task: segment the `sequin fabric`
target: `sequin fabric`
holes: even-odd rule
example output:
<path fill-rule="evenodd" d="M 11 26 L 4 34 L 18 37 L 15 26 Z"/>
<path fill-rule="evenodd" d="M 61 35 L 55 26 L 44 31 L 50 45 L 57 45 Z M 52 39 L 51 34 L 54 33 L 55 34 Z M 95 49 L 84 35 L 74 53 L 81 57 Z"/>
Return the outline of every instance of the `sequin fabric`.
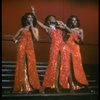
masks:
<path fill-rule="evenodd" d="M 30 32 L 25 30 L 25 31 L 22 32 L 22 37 L 20 39 L 18 44 L 17 45 L 17 57 L 16 66 L 15 77 L 14 86 L 14 90 L 15 92 L 20 91 L 21 91 L 22 86 L 25 84 L 26 84 L 26 88 L 28 88 L 27 84 L 28 85 L 25 80 L 26 79 L 25 74 L 25 63 L 26 63 L 26 70 L 27 72 L 28 82 L 32 88 L 36 89 L 40 89 L 41 88 L 40 84 L 39 79 L 36 68 L 36 62 L 34 48 L 33 44 L 32 35 Z M 27 61 L 28 62 L 25 62 L 24 58 L 25 56 Z"/>
<path fill-rule="evenodd" d="M 66 46 L 62 38 L 62 31 L 59 29 L 53 30 L 55 29 L 51 29 L 49 34 L 51 38 L 50 54 L 50 57 L 47 69 L 45 74 L 43 83 L 43 87 L 55 88 L 56 75 L 57 69 L 57 60 L 58 54 L 60 51 L 61 57 L 61 63 L 60 72 L 59 83 L 63 88 L 67 88 L 68 80 L 69 73 L 70 69 L 69 60 L 70 56 L 69 55 L 70 50 L 69 50 L 68 46 Z M 67 54 L 66 52 L 67 50 Z"/>
<path fill-rule="evenodd" d="M 80 42 L 76 34 L 74 33 L 72 33 L 67 41 L 67 44 L 65 45 L 69 46 L 71 53 L 72 57 L 72 61 L 74 73 L 75 78 L 78 83 L 79 81 L 79 83 L 84 85 L 88 85 L 88 81 L 87 81 L 85 73 L 83 67 L 82 63 L 82 59 L 81 55 L 80 48 L 79 44 L 76 44 L 75 41 Z"/>

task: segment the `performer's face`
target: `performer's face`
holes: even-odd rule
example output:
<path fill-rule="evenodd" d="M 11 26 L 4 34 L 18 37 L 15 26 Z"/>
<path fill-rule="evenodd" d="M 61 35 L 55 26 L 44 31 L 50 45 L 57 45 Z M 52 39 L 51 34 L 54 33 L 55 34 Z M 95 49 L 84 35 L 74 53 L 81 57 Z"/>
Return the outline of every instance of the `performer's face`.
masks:
<path fill-rule="evenodd" d="M 32 15 L 28 15 L 27 19 L 29 23 L 32 23 L 33 22 L 33 18 Z"/>
<path fill-rule="evenodd" d="M 56 20 L 54 16 L 51 16 L 49 20 L 51 21 L 49 22 L 56 22 Z"/>
<path fill-rule="evenodd" d="M 74 16 L 72 19 L 72 24 L 75 26 L 77 26 L 77 20 Z"/>

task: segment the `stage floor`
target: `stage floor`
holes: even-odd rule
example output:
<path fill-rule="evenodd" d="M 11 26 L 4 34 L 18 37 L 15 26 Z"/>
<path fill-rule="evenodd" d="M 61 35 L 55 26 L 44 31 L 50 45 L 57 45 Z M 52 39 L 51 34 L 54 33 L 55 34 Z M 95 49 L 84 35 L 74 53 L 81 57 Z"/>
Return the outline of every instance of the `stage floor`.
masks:
<path fill-rule="evenodd" d="M 17 93 L 13 93 L 13 84 L 14 80 L 15 66 L 16 63 L 14 62 L 7 62 L 3 61 L 2 64 L 2 100 L 98 100 L 99 95 L 98 76 L 98 65 L 91 65 L 85 64 L 84 66 L 87 76 L 87 78 L 89 82 L 89 86 L 85 88 L 78 90 L 75 91 L 75 93 L 70 93 L 70 91 L 68 90 L 61 89 L 61 93 L 57 93 L 54 89 L 50 90 L 52 89 L 47 89 L 45 90 L 45 94 L 41 94 L 37 91 L 33 90 L 33 92 L 29 93 L 21 93 L 23 94 Z M 42 82 L 44 75 L 44 73 L 47 67 L 47 63 L 39 62 L 41 63 L 37 63 L 37 68 L 40 79 L 41 83 Z M 91 69 L 89 70 L 90 67 L 87 66 L 91 66 Z M 87 69 L 88 67 L 88 71 Z"/>

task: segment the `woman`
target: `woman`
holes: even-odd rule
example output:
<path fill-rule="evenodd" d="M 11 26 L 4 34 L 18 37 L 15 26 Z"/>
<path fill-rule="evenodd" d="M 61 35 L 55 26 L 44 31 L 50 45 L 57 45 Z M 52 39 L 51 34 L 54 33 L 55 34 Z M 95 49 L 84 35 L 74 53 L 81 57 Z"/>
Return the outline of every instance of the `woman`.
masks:
<path fill-rule="evenodd" d="M 71 62 L 70 60 L 71 65 L 69 79 L 69 83 L 71 87 L 71 91 L 79 89 L 83 86 L 87 86 L 88 85 L 88 81 L 87 81 L 85 73 L 83 68 L 81 54 L 80 49 L 80 45 L 78 44 L 82 43 L 84 38 L 83 33 L 83 29 L 80 28 L 80 22 L 78 18 L 76 17 L 78 16 L 70 16 L 67 22 L 67 25 L 70 29 L 69 37 L 66 43 L 67 46 L 69 46 L 71 52 L 70 56 L 71 58 Z"/>
<path fill-rule="evenodd" d="M 24 92 L 28 93 L 28 92 L 32 91 L 32 87 L 34 89 L 40 90 L 41 86 L 40 85 L 39 79 L 36 69 L 36 62 L 34 48 L 33 42 L 33 38 L 34 38 L 38 41 L 39 40 L 38 29 L 34 26 L 36 26 L 37 21 L 35 17 L 32 13 L 27 13 L 22 17 L 21 21 L 22 27 L 16 34 L 13 39 L 17 45 L 17 55 L 16 70 L 15 77 L 14 88 L 14 92 Z"/>
<path fill-rule="evenodd" d="M 67 54 L 70 54 L 69 53 L 69 48 L 66 46 L 64 40 L 63 42 L 62 34 L 62 30 L 60 29 L 61 27 L 57 22 L 57 20 L 55 16 L 54 15 L 50 15 L 46 17 L 45 20 L 45 24 L 43 24 L 39 21 L 37 21 L 40 26 L 46 30 L 51 38 L 50 54 L 50 58 L 49 60 L 48 67 L 45 74 L 43 83 L 42 87 L 42 91 L 41 89 L 42 93 L 44 89 L 47 88 L 56 88 L 57 92 L 60 92 L 58 85 L 62 86 L 63 88 L 67 88 L 67 85 L 66 85 L 68 81 L 69 70 L 70 69 L 66 67 L 69 66 L 69 57 L 66 58 Z M 32 6 L 32 10 L 33 14 L 35 14 L 34 9 Z M 62 65 L 61 67 L 59 66 Z M 66 52 L 67 50 L 67 53 Z"/>

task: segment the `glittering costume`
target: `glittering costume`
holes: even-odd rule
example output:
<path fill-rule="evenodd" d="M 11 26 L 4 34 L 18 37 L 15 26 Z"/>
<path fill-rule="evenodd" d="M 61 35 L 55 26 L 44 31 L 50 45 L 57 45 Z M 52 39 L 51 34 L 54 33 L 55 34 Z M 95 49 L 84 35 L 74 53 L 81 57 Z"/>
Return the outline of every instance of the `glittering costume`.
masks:
<path fill-rule="evenodd" d="M 24 30 L 22 33 L 21 39 L 19 41 L 17 49 L 17 55 L 16 70 L 15 77 L 14 88 L 14 92 L 23 91 L 27 92 L 31 90 L 31 88 L 38 89 L 40 89 L 41 88 L 38 75 L 36 69 L 36 63 L 34 50 L 33 45 L 32 34 L 28 31 Z"/>
<path fill-rule="evenodd" d="M 69 71 L 70 71 L 69 67 L 70 69 L 69 65 L 70 67 L 69 63 L 69 56 L 70 58 L 69 53 L 69 49 L 66 45 L 65 47 L 65 44 L 62 38 L 62 31 L 59 29 L 51 29 L 49 33 L 49 34 L 51 38 L 51 42 L 50 53 L 50 57 L 48 67 L 45 74 L 43 83 L 43 87 L 55 88 L 56 77 L 57 69 L 57 62 L 59 51 L 61 55 L 61 64 L 62 66 L 60 68 L 59 83 L 63 88 L 67 88 L 68 79 Z M 66 52 L 67 49 L 67 54 Z M 67 55 L 68 57 L 66 57 Z"/>
<path fill-rule="evenodd" d="M 71 33 L 69 39 L 67 40 L 67 44 L 65 45 L 69 46 L 71 53 L 72 62 L 73 66 L 73 72 L 75 73 L 71 73 L 74 75 L 76 81 L 81 84 L 84 85 L 88 85 L 88 81 L 87 81 L 85 73 L 83 68 L 81 55 L 80 50 L 79 44 L 75 43 L 75 41 L 79 43 L 80 42 L 76 34 L 75 33 Z"/>

